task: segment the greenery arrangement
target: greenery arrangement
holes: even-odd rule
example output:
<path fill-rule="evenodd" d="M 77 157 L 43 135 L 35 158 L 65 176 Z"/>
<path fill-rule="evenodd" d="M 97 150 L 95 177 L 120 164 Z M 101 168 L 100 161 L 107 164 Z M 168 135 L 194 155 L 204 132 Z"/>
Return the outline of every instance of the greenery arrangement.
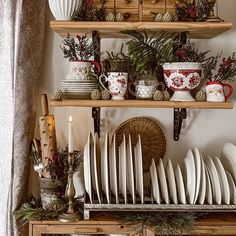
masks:
<path fill-rule="evenodd" d="M 22 205 L 19 210 L 15 211 L 14 214 L 19 224 L 23 225 L 29 222 L 29 221 L 33 221 L 53 219 L 57 218 L 61 213 L 65 212 L 68 207 L 68 200 L 64 198 L 63 198 L 59 200 L 55 200 L 51 202 L 51 207 L 47 209 L 42 208 L 41 201 L 33 198 L 27 202 Z M 82 215 L 83 211 L 82 212 L 83 207 L 82 196 L 78 196 L 80 197 L 74 199 L 74 209 L 79 213 Z"/>
<path fill-rule="evenodd" d="M 123 31 L 123 33 L 133 37 L 134 38 L 126 43 L 128 48 L 128 56 L 130 59 L 131 63 L 135 70 L 141 74 L 149 75 L 154 78 L 159 78 L 161 67 L 161 65 L 169 59 L 173 54 L 176 48 L 180 47 L 182 44 L 180 40 L 180 34 L 174 33 L 159 33 L 161 34 L 145 31 L 139 32 L 132 30 Z"/>
<path fill-rule="evenodd" d="M 78 11 L 73 15 L 72 19 L 76 21 L 105 21 L 105 15 L 106 17 L 105 10 L 105 0 L 102 0 L 101 2 L 101 6 L 100 8 L 96 8 L 92 6 L 92 4 L 87 1 L 82 1 L 82 3 Z"/>
<path fill-rule="evenodd" d="M 68 149 L 66 146 L 66 149 L 54 155 L 54 158 L 48 162 L 47 166 L 45 168 L 50 175 L 53 180 L 58 180 L 63 177 L 66 176 L 69 168 L 67 159 L 68 153 Z M 75 151 L 74 170 L 75 171 L 77 171 L 79 168 L 83 160 L 83 156 L 81 152 L 79 151 Z"/>
<path fill-rule="evenodd" d="M 155 232 L 156 234 L 161 235 L 172 235 L 181 234 L 181 233 L 190 231 L 194 226 L 198 218 L 202 216 L 204 214 L 199 214 L 188 212 L 179 212 L 167 213 L 163 212 L 149 213 L 130 213 L 126 212 L 124 213 L 120 213 L 116 215 L 121 221 L 124 224 L 136 224 L 137 226 L 135 234 L 141 233 L 144 229 L 149 229 Z"/>
<path fill-rule="evenodd" d="M 200 21 L 198 22 L 206 21 L 208 17 L 213 10 L 214 9 L 215 1 L 203 0 L 193 1 L 195 0 L 177 0 L 176 3 L 175 7 L 177 16 L 179 21 Z"/>
<path fill-rule="evenodd" d="M 203 78 L 207 79 L 212 72 L 211 71 L 215 68 L 219 58 L 220 58 L 221 53 L 215 56 L 209 56 L 207 55 L 211 52 L 209 51 L 204 51 L 202 52 L 197 49 L 194 44 L 189 41 L 187 43 L 182 45 L 181 47 L 177 49 L 170 60 L 172 62 L 196 62 L 201 63 L 202 66 Z"/>
<path fill-rule="evenodd" d="M 94 55 L 94 46 L 93 42 L 89 42 L 89 39 L 86 34 L 82 36 L 78 35 L 76 37 L 72 38 L 71 38 L 69 32 L 66 37 L 63 39 L 62 44 L 60 47 L 64 55 L 64 58 L 68 58 L 70 62 L 71 61 L 88 60 Z"/>
<path fill-rule="evenodd" d="M 221 64 L 219 64 L 219 60 L 221 56 L 221 54 L 219 54 L 212 59 L 213 62 L 210 68 L 209 69 L 207 74 L 205 74 L 205 78 L 210 81 L 213 82 L 221 82 L 225 81 L 229 82 L 233 82 L 236 75 L 236 53 L 235 51 L 232 55 L 227 58 L 224 57 L 220 63 Z M 216 71 L 216 74 L 213 75 L 213 71 Z M 217 71 L 217 67 L 218 65 L 218 70 Z"/>

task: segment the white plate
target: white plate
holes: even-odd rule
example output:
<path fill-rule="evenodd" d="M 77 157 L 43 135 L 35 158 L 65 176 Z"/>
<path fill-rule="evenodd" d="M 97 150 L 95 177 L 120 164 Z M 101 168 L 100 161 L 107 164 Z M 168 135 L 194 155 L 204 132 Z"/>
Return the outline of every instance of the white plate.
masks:
<path fill-rule="evenodd" d="M 206 202 L 211 205 L 212 203 L 213 205 L 213 199 L 212 186 L 210 177 L 208 168 L 205 164 L 206 181 Z"/>
<path fill-rule="evenodd" d="M 60 82 L 65 83 L 95 83 L 98 81 L 96 80 L 63 80 Z"/>
<path fill-rule="evenodd" d="M 185 179 L 186 193 L 187 199 L 189 204 L 193 204 L 194 203 L 194 199 L 196 190 L 196 175 L 194 159 L 193 154 L 191 150 L 188 150 L 186 158 L 184 160 L 185 168 L 184 177 L 185 175 L 184 181 Z"/>
<path fill-rule="evenodd" d="M 206 195 L 206 175 L 205 164 L 203 160 L 202 156 L 200 156 L 201 162 L 201 176 L 200 187 L 198 199 L 198 203 L 202 205 L 204 204 Z"/>
<path fill-rule="evenodd" d="M 215 166 L 214 163 L 210 157 L 208 156 L 206 159 L 206 164 L 208 168 L 209 174 L 211 180 L 212 186 L 213 199 L 216 204 L 220 205 L 222 200 L 220 184 L 219 177 Z"/>
<path fill-rule="evenodd" d="M 89 198 L 91 203 L 93 203 L 92 196 L 92 191 L 91 178 L 91 174 L 90 157 L 90 139 L 91 133 L 89 133 L 88 138 L 88 140 L 84 148 L 84 177 L 85 189 L 88 194 Z"/>
<path fill-rule="evenodd" d="M 236 186 L 231 174 L 226 170 L 225 172 L 226 172 L 227 179 L 229 184 L 230 192 L 230 201 L 232 204 L 236 204 Z"/>
<path fill-rule="evenodd" d="M 230 192 L 229 185 L 225 171 L 223 166 L 221 162 L 218 157 L 215 157 L 213 160 L 219 176 L 220 184 L 221 188 L 222 198 L 223 203 L 227 204 L 228 206 L 230 203 Z"/>
<path fill-rule="evenodd" d="M 123 195 L 125 204 L 127 203 L 127 186 L 126 177 L 127 173 L 126 162 L 126 142 L 125 135 L 123 135 L 123 139 L 121 145 L 119 147 L 119 190 L 122 194 Z"/>
<path fill-rule="evenodd" d="M 126 158 L 127 162 L 127 188 L 129 192 L 130 193 L 132 198 L 133 203 L 134 205 L 136 201 L 135 194 L 134 177 L 133 157 L 132 150 L 131 140 L 131 136 L 129 134 L 126 150 L 127 154 Z"/>
<path fill-rule="evenodd" d="M 229 143 L 228 143 L 224 145 L 222 150 L 221 161 L 225 169 L 229 171 L 231 174 L 235 182 L 236 182 L 236 148 L 233 144 Z"/>
<path fill-rule="evenodd" d="M 112 143 L 110 149 L 110 159 L 109 163 L 110 167 L 110 182 L 111 190 L 115 196 L 116 202 L 118 205 L 119 201 L 118 183 L 117 172 L 117 165 L 116 148 L 116 134 L 114 134 L 113 137 Z"/>
<path fill-rule="evenodd" d="M 199 194 L 201 179 L 201 159 L 199 150 L 196 148 L 194 148 L 193 153 L 194 161 L 195 165 L 196 181 L 195 193 L 194 202 L 193 201 L 194 205 L 197 201 Z"/>
<path fill-rule="evenodd" d="M 142 154 L 141 139 L 139 134 L 138 137 L 138 141 L 134 149 L 135 157 L 135 175 L 136 187 L 136 191 L 137 191 L 139 195 L 141 200 L 141 204 L 145 203 L 144 202 L 144 196 L 143 179 L 143 165 Z"/>
<path fill-rule="evenodd" d="M 165 203 L 168 204 L 170 203 L 169 198 L 168 188 L 167 184 L 165 171 L 164 166 L 162 160 L 162 159 L 159 160 L 158 171 L 158 176 L 160 180 L 160 187 L 161 191 L 162 199 L 164 199 Z"/>
<path fill-rule="evenodd" d="M 170 195 L 170 199 L 172 200 L 174 204 L 177 204 L 178 202 L 177 197 L 177 193 L 175 177 L 173 169 L 173 167 L 172 163 L 170 159 L 168 159 L 166 171 L 168 184 L 169 191 Z"/>
<path fill-rule="evenodd" d="M 105 140 L 102 146 L 101 153 L 101 172 L 102 188 L 106 196 L 107 201 L 108 205 L 110 203 L 109 186 L 109 175 L 108 164 L 109 140 L 108 135 L 106 132 L 105 139 Z"/>
<path fill-rule="evenodd" d="M 181 204 L 185 204 L 187 203 L 186 200 L 186 195 L 184 183 L 182 173 L 179 165 L 178 163 L 175 171 L 176 180 L 177 188 L 178 195 L 178 199 Z"/>
<path fill-rule="evenodd" d="M 91 155 L 91 159 L 92 177 L 92 181 L 94 190 L 96 191 L 99 203 L 101 204 L 100 189 L 100 175 L 99 171 L 101 169 L 97 167 L 100 167 L 100 157 L 101 159 L 100 148 L 99 139 L 97 133 L 95 133 L 94 138 L 94 144 L 92 148 L 92 151 L 94 154 L 95 155 Z"/>
<path fill-rule="evenodd" d="M 161 202 L 160 196 L 160 192 L 158 180 L 156 167 L 154 159 L 152 159 L 152 163 L 150 167 L 151 182 L 152 184 L 152 191 L 153 197 L 157 204 L 160 204 Z"/>

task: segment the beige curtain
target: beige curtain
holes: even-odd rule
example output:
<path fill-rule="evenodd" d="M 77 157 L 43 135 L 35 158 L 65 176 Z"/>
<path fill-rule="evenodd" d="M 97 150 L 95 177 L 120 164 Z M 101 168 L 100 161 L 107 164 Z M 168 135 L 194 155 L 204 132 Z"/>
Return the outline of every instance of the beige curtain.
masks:
<path fill-rule="evenodd" d="M 8 236 L 23 235 L 18 230 L 14 221 L 13 211 L 17 209 L 24 201 L 27 195 L 29 172 L 29 157 L 28 155 L 30 143 L 33 136 L 34 127 L 36 119 L 34 105 L 38 89 L 40 69 L 40 65 L 42 61 L 45 31 L 46 0 L 0 0 L 0 200 L 0 236 Z"/>

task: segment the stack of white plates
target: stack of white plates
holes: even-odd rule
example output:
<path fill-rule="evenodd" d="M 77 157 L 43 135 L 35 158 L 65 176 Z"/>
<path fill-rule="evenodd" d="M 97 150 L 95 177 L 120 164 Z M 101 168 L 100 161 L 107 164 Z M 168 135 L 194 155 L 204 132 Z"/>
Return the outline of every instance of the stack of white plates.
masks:
<path fill-rule="evenodd" d="M 88 141 L 84 149 L 84 172 L 85 188 L 91 203 L 139 204 L 144 204 L 146 200 L 151 201 L 157 204 L 188 204 L 193 205 L 197 204 L 202 205 L 236 205 L 236 189 L 235 185 L 236 179 L 236 147 L 231 144 L 227 144 L 223 147 L 221 159 L 214 157 L 209 157 L 203 158 L 201 154 L 197 148 L 188 151 L 182 165 L 177 164 L 175 169 L 170 159 L 168 159 L 166 169 L 161 158 L 157 166 L 153 158 L 150 168 L 151 184 L 151 196 L 144 196 L 143 158 L 141 140 L 140 134 L 138 140 L 134 146 L 131 145 L 132 141 L 130 135 L 126 136 L 124 135 L 121 143 L 116 152 L 116 134 L 113 135 L 110 143 L 108 134 L 106 134 L 104 143 L 100 144 L 99 140 L 97 135 L 93 136 L 89 134 Z"/>
<path fill-rule="evenodd" d="M 95 80 L 62 80 L 60 84 L 60 90 L 61 90 L 63 94 L 63 98 L 88 99 L 89 99 L 92 91 L 97 88 L 97 81 Z"/>

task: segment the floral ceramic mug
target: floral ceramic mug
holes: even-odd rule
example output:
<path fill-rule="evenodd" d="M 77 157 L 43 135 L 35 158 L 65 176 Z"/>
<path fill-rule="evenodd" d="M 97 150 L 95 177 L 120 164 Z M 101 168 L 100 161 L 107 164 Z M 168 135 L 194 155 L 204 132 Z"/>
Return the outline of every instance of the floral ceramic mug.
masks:
<path fill-rule="evenodd" d="M 128 73 L 122 72 L 109 72 L 107 77 L 104 74 L 99 77 L 99 81 L 102 87 L 109 92 L 112 96 L 112 100 L 124 100 L 124 96 L 127 90 Z M 105 87 L 104 82 L 108 82 L 108 89 Z M 103 82 L 104 78 L 106 80 Z"/>
<path fill-rule="evenodd" d="M 229 84 L 218 82 L 208 82 L 206 85 L 206 87 L 207 101 L 214 102 L 223 102 L 227 101 L 228 98 L 232 95 L 233 91 L 233 87 Z M 224 87 L 228 87 L 229 91 L 230 92 L 226 95 L 225 96 Z"/>

